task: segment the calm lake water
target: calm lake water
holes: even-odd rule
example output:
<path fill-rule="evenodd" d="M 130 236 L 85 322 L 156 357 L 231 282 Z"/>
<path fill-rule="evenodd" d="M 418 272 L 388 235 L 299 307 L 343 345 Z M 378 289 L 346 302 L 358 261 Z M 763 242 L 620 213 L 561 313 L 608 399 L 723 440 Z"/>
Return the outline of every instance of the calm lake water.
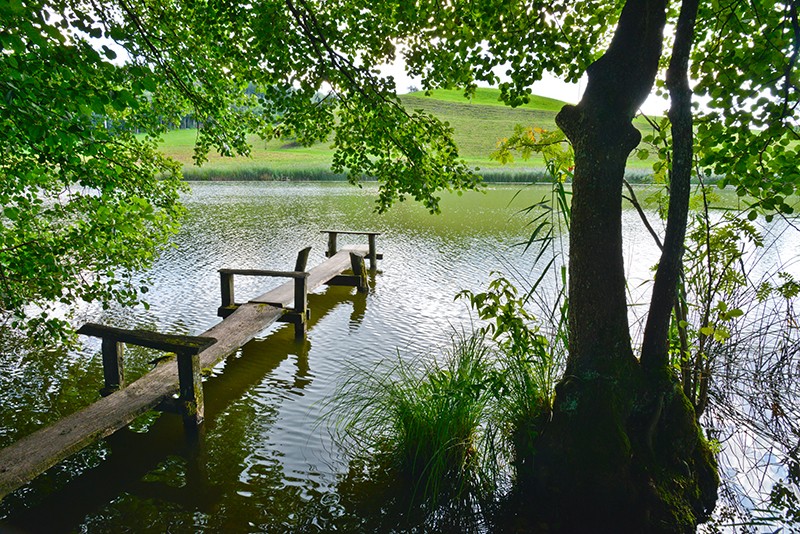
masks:
<path fill-rule="evenodd" d="M 313 316 L 306 342 L 295 342 L 290 326 L 273 327 L 214 369 L 205 382 L 206 420 L 200 436 L 185 436 L 179 417 L 149 414 L 127 429 L 69 459 L 0 503 L 0 519 L 22 532 L 193 532 L 201 530 L 225 532 L 305 532 L 350 531 L 369 528 L 342 503 L 341 490 L 348 468 L 348 455 L 329 437 L 326 403 L 344 377 L 349 363 L 369 364 L 389 358 L 433 355 L 448 344 L 453 331 L 470 328 L 474 321 L 465 303 L 453 298 L 461 289 L 483 290 L 493 270 L 534 280 L 539 273 L 532 253 L 522 254 L 531 216 L 517 213 L 549 193 L 542 187 L 494 186 L 487 192 L 445 197 L 442 216 L 430 216 L 419 206 L 403 202 L 381 217 L 373 213 L 375 189 L 333 184 L 259 183 L 196 183 L 185 200 L 189 212 L 184 228 L 151 271 L 150 309 L 108 310 L 88 306 L 79 311 L 84 320 L 128 328 L 142 328 L 167 333 L 198 334 L 218 322 L 219 267 L 289 269 L 301 247 L 313 246 L 309 266 L 322 262 L 327 241 L 323 229 L 382 231 L 377 248 L 385 255 L 366 295 L 349 288 L 325 288 L 308 297 Z M 66 354 L 4 354 L 0 361 L 0 446 L 4 446 L 59 417 L 93 401 L 102 383 L 98 341 L 86 340 L 82 350 Z M 658 252 L 631 209 L 624 216 L 626 264 L 634 302 L 640 299 Z M 132 376 L 145 372 L 156 353 L 130 347 L 126 352 L 126 368 Z M 264 292 L 273 281 L 237 278 L 238 300 Z M 365 242 L 365 238 L 340 236 L 340 244 Z M 786 243 L 775 254 L 786 256 L 794 245 Z"/>

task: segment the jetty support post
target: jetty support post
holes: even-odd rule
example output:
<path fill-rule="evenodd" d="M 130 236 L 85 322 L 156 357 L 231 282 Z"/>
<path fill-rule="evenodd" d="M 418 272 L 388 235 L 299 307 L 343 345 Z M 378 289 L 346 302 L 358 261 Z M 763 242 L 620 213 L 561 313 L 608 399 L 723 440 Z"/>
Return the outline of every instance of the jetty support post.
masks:
<path fill-rule="evenodd" d="M 91 323 L 87 323 L 78 330 L 78 334 L 102 338 L 102 343 L 105 386 L 100 394 L 107 395 L 125 385 L 122 379 L 122 344 L 126 343 L 176 354 L 177 360 L 179 387 L 179 407 L 186 423 L 199 424 L 203 419 L 203 393 L 198 354 L 218 341 L 215 338 L 179 335 L 168 335 L 142 330 L 128 330 Z M 113 382 L 118 376 L 118 382 L 115 389 L 109 391 L 109 380 Z"/>
<path fill-rule="evenodd" d="M 204 419 L 204 399 L 198 351 L 177 351 L 177 361 L 179 381 L 179 395 L 178 399 L 181 413 L 184 419 L 184 423 L 191 427 L 202 423 Z"/>
<path fill-rule="evenodd" d="M 368 255 L 370 267 L 370 270 L 374 271 L 377 270 L 377 252 L 376 241 L 377 233 L 368 233 Z"/>
<path fill-rule="evenodd" d="M 351 267 L 355 276 L 358 280 L 356 285 L 357 291 L 362 293 L 368 291 L 366 268 L 363 255 L 355 252 L 350 252 Z"/>
<path fill-rule="evenodd" d="M 124 374 L 124 366 L 123 362 L 124 344 L 111 337 L 103 337 L 101 346 L 102 354 L 104 385 L 100 392 L 101 396 L 106 396 L 124 387 L 125 387 Z"/>
<path fill-rule="evenodd" d="M 328 234 L 328 248 L 326 252 L 326 257 L 331 257 L 336 254 L 337 250 L 337 239 L 338 231 L 326 231 Z"/>
<path fill-rule="evenodd" d="M 299 251 L 296 261 L 294 271 L 297 272 L 305 272 L 306 270 L 309 255 L 312 247 L 307 247 Z"/>
<path fill-rule="evenodd" d="M 307 332 L 307 324 L 310 317 L 310 310 L 308 307 L 308 279 L 309 273 L 306 272 L 307 263 L 310 251 L 312 247 L 306 247 L 299 252 L 297 257 L 294 272 L 306 274 L 302 277 L 294 278 L 294 306 L 293 310 L 295 331 L 295 339 L 299 341 L 305 339 Z"/>
<path fill-rule="evenodd" d="M 219 271 L 220 278 L 221 298 L 221 305 L 220 309 L 227 308 L 235 306 L 234 285 L 234 273 Z"/>
<path fill-rule="evenodd" d="M 295 328 L 295 339 L 299 341 L 305 338 L 307 331 L 307 323 L 310 318 L 310 311 L 308 307 L 308 273 L 304 273 L 306 276 L 294 278 L 294 305 L 292 315 L 293 321 Z"/>

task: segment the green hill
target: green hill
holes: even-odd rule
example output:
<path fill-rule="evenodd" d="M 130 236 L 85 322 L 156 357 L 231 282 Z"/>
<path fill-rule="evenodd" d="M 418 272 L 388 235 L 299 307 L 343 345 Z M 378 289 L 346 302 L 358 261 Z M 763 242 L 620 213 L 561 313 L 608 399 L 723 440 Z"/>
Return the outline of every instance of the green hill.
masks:
<path fill-rule="evenodd" d="M 473 100 L 467 100 L 461 91 L 436 91 L 429 97 L 420 92 L 401 96 L 402 102 L 410 109 L 422 109 L 449 123 L 453 127 L 455 140 L 462 156 L 470 162 L 481 167 L 496 167 L 497 163 L 489 161 L 488 155 L 495 150 L 498 140 L 511 135 L 515 124 L 535 126 L 550 130 L 555 128 L 554 116 L 565 103 L 556 100 L 542 97 L 535 97 L 531 103 L 518 108 L 511 108 L 503 104 L 499 99 L 500 91 L 496 89 L 478 89 Z M 526 166 L 531 166 L 531 162 L 524 162 Z"/>
<path fill-rule="evenodd" d="M 436 90 L 429 96 L 419 92 L 399 96 L 401 101 L 410 110 L 424 110 L 449 123 L 454 130 L 454 137 L 462 157 L 473 167 L 478 167 L 492 175 L 502 174 L 505 180 L 529 180 L 531 170 L 541 173 L 543 162 L 537 159 L 526 161 L 518 160 L 509 165 L 503 166 L 489 159 L 489 154 L 495 150 L 498 140 L 511 134 L 516 124 L 555 129 L 554 117 L 565 102 L 533 95 L 529 104 L 515 108 L 506 107 L 499 99 L 500 91 L 496 89 L 479 88 L 471 99 L 465 98 L 461 90 Z M 283 178 L 340 179 L 329 171 L 332 154 L 329 144 L 323 143 L 308 147 L 275 140 L 266 143 L 255 136 L 250 139 L 254 149 L 250 158 L 225 158 L 213 153 L 202 169 L 194 166 L 191 158 L 196 134 L 196 130 L 175 130 L 164 135 L 162 148 L 166 154 L 183 163 L 186 179 L 277 179 Z"/>
<path fill-rule="evenodd" d="M 423 91 L 401 95 L 401 98 L 406 97 L 418 97 L 427 99 L 461 104 L 466 103 L 472 104 L 491 105 L 502 107 L 509 109 L 500 99 L 500 90 L 491 88 L 477 88 L 474 94 L 468 100 L 464 95 L 463 91 L 457 90 L 435 90 L 431 92 L 430 96 L 426 96 Z M 520 107 L 523 109 L 532 109 L 536 110 L 558 112 L 565 103 L 559 100 L 536 95 L 531 95 L 529 103 Z"/>

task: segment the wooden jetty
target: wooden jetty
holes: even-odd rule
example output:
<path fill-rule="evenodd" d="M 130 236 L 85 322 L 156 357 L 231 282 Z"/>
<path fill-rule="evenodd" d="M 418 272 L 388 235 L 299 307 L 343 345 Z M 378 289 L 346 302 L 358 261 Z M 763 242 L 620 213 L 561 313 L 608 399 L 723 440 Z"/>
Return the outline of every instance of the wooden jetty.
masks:
<path fill-rule="evenodd" d="M 294 271 L 280 271 L 245 269 L 220 269 L 221 303 L 218 314 L 223 320 L 199 336 L 168 335 L 138 330 L 127 330 L 92 324 L 84 325 L 78 333 L 102 338 L 102 352 L 104 371 L 104 386 L 98 401 L 27 436 L 0 451 L 0 499 L 74 453 L 126 426 L 143 413 L 153 409 L 180 411 L 187 426 L 201 423 L 204 415 L 201 369 L 210 369 L 278 320 L 294 323 L 296 338 L 303 339 L 308 318 L 307 293 L 323 285 L 352 285 L 366 292 L 365 256 L 370 259 L 370 268 L 374 269 L 381 256 L 376 250 L 375 239 L 378 232 L 344 232 L 328 230 L 328 260 L 306 272 L 306 264 L 310 248 L 300 251 Z M 153 370 L 127 386 L 124 377 L 123 344 L 135 344 L 175 354 L 162 359 Z M 291 279 L 278 287 L 244 303 L 235 303 L 234 276 L 265 276 Z M 369 247 L 348 247 L 337 251 L 337 234 L 367 234 Z M 344 275 L 345 270 L 353 270 L 353 275 Z"/>

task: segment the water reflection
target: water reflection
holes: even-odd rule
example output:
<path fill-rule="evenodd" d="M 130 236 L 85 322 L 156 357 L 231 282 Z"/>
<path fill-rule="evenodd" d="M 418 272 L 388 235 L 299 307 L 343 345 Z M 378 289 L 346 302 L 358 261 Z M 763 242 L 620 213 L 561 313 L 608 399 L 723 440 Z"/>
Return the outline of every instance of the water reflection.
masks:
<path fill-rule="evenodd" d="M 281 447 L 294 456 L 307 443 L 307 436 L 276 424 L 283 404 L 303 395 L 303 390 L 313 382 L 314 375 L 309 364 L 310 340 L 295 342 L 292 327 L 285 326 L 247 344 L 234 356 L 221 363 L 204 383 L 206 422 L 195 432 L 185 432 L 180 417 L 172 414 L 148 415 L 151 420 L 143 433 L 125 428 L 103 441 L 103 459 L 65 483 L 63 469 L 45 473 L 26 489 L 24 497 L 14 495 L 9 498 L 12 505 L 4 526 L 27 532 L 69 531 L 83 524 L 83 528 L 106 530 L 103 526 L 121 519 L 126 528 L 134 530 L 139 518 L 136 508 L 148 503 L 171 510 L 170 528 L 191 531 L 198 515 L 205 516 L 204 524 L 210 525 L 220 520 L 216 511 L 221 508 L 242 506 L 241 499 L 255 502 L 249 516 L 260 515 L 265 501 L 282 500 L 278 494 L 294 481 L 301 503 L 308 473 L 284 472 Z M 309 295 L 312 329 L 332 311 L 348 301 L 353 303 L 350 324 L 356 329 L 366 307 L 366 296 L 348 288 L 328 288 L 323 293 Z M 235 518 L 222 515 L 220 526 L 237 529 Z M 264 439 L 272 433 L 282 434 L 279 439 Z M 158 521 L 151 516 L 143 521 Z"/>
<path fill-rule="evenodd" d="M 374 191 L 337 184 L 212 183 L 192 185 L 193 194 L 186 199 L 189 212 L 185 227 L 151 272 L 150 310 L 83 308 L 85 319 L 116 326 L 195 335 L 218 323 L 219 281 L 217 270 L 222 267 L 284 269 L 293 266 L 298 249 L 313 245 L 309 266 L 322 262 L 326 239 L 320 229 L 382 230 L 377 246 L 384 255 L 378 274 L 370 273 L 370 294 L 334 286 L 308 298 L 313 313 L 307 341 L 297 345 L 289 325 L 272 330 L 217 367 L 206 381 L 206 435 L 187 441 L 179 416 L 152 415 L 55 467 L 26 488 L 0 502 L 0 514 L 8 523 L 36 530 L 195 532 L 201 530 L 240 532 L 272 531 L 276 532 L 353 531 L 370 523 L 358 499 L 377 495 L 374 485 L 359 482 L 346 456 L 329 437 L 322 416 L 348 362 L 375 363 L 384 358 L 435 353 L 438 347 L 448 345 L 451 333 L 474 322 L 465 304 L 453 298 L 461 290 L 483 291 L 493 269 L 536 280 L 549 256 L 536 263 L 517 246 L 529 238 L 528 218 L 514 214 L 548 194 L 546 188 L 495 187 L 488 194 L 474 193 L 443 198 L 441 217 L 429 216 L 421 206 L 405 203 L 380 216 L 373 214 Z M 82 349 L 73 353 L 33 354 L 10 352 L 0 357 L 0 445 L 7 444 L 53 420 L 93 402 L 102 383 L 98 341 L 87 339 Z M 626 268 L 639 302 L 647 297 L 647 287 L 637 284 L 650 279 L 657 254 L 632 211 L 624 213 Z M 132 377 L 146 371 L 155 354 L 130 347 L 126 356 L 126 368 Z M 242 297 L 261 293 L 270 282 L 243 276 L 236 289 Z M 797 250 L 794 238 L 783 237 L 778 250 L 782 257 Z M 365 239 L 340 235 L 341 245 L 365 243 Z"/>

